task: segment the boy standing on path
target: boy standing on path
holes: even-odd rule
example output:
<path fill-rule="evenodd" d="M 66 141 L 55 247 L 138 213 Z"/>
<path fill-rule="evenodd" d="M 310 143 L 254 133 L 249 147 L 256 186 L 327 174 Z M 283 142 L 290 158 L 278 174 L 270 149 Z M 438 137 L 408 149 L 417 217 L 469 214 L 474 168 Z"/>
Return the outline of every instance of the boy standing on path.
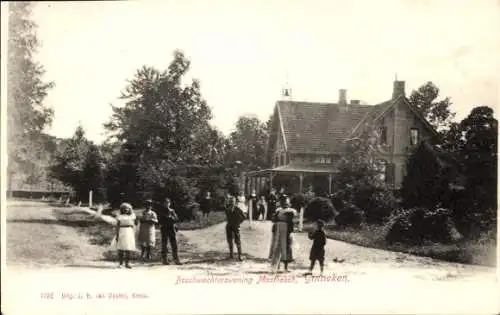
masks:
<path fill-rule="evenodd" d="M 226 216 L 227 220 L 226 229 L 226 236 L 229 248 L 229 258 L 233 260 L 233 239 L 236 244 L 237 249 L 238 253 L 238 260 L 242 261 L 241 253 L 242 253 L 241 247 L 240 230 L 240 225 L 245 219 L 245 215 L 241 209 L 235 205 L 235 198 L 231 196 L 228 201 L 228 205 L 226 209 Z"/>
<path fill-rule="evenodd" d="M 160 211 L 158 211 L 158 220 L 160 225 L 161 239 L 161 253 L 164 266 L 169 264 L 167 243 L 169 240 L 172 250 L 172 254 L 175 264 L 181 265 L 181 262 L 179 261 L 177 239 L 176 234 L 178 230 L 177 224 L 178 220 L 178 217 L 175 211 L 171 207 L 171 201 L 169 198 L 165 198 L 163 205 L 160 207 Z"/>
<path fill-rule="evenodd" d="M 326 243 L 326 235 L 323 229 L 324 221 L 320 220 L 317 220 L 316 225 L 316 229 L 308 234 L 309 239 L 313 240 L 313 244 L 310 253 L 310 262 L 311 262 L 309 270 L 308 275 L 311 275 L 316 261 L 318 261 L 320 266 L 320 271 L 322 275 L 323 273 L 325 255 L 325 251 L 324 247 Z"/>

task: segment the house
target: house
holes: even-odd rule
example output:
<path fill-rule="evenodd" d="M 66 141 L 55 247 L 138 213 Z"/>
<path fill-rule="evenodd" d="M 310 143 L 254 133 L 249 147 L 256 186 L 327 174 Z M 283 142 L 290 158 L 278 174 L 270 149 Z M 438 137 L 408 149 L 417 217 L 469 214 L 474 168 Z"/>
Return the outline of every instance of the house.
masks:
<path fill-rule="evenodd" d="M 379 129 L 377 153 L 381 166 L 381 174 L 389 185 L 397 189 L 400 188 L 404 175 L 406 159 L 409 153 L 408 149 L 417 145 L 422 141 L 438 143 L 439 139 L 438 134 L 415 107 L 411 105 L 405 94 L 405 81 L 394 81 L 392 95 L 388 100 L 374 105 L 364 105 L 356 100 L 347 101 L 347 91 L 343 89 L 339 91 L 338 103 L 321 103 L 286 100 L 277 101 L 274 109 L 273 122 L 268 145 L 268 154 L 269 168 L 246 174 L 246 190 L 262 191 L 266 187 L 280 188 L 284 185 L 289 193 L 303 192 L 311 187 L 317 191 L 322 189 L 326 193 L 332 193 L 335 187 L 336 164 L 346 147 L 346 143 L 360 135 L 368 125 Z"/>

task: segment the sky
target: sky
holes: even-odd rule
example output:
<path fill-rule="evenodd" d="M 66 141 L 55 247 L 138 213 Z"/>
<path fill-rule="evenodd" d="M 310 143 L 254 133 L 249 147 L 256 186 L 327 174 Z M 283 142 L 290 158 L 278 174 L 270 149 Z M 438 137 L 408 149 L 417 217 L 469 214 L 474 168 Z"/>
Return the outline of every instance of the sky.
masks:
<path fill-rule="evenodd" d="M 212 123 L 225 133 L 230 133 L 239 115 L 254 114 L 264 121 L 269 117 L 285 83 L 292 88 L 292 100 L 327 102 L 337 102 L 339 89 L 347 89 L 347 98 L 361 100 L 371 105 L 391 98 L 394 77 L 406 82 L 407 95 L 427 81 L 432 81 L 439 87 L 441 97 L 451 97 L 457 121 L 466 116 L 475 105 L 486 105 L 496 109 L 500 95 L 500 36 L 500 1 L 420 0 L 337 1 L 333 0 L 233 0 L 181 0 L 174 1 L 78 2 L 41 2 L 34 5 L 33 18 L 39 26 L 37 33 L 42 45 L 36 58 L 46 69 L 45 79 L 56 82 L 45 102 L 55 110 L 54 121 L 48 132 L 59 137 L 70 137 L 78 125 L 82 125 L 90 139 L 101 143 L 106 137 L 103 125 L 111 115 L 111 104 L 120 105 L 118 98 L 137 69 L 145 65 L 166 69 L 172 60 L 174 49 L 181 49 L 191 61 L 190 78 L 200 79 L 202 94 L 212 108 L 214 116 Z"/>

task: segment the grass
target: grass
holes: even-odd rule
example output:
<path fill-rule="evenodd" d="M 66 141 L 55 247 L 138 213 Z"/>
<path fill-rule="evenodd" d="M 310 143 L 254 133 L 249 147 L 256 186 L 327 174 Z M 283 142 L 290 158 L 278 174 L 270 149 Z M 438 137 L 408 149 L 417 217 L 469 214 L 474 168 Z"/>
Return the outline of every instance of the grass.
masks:
<path fill-rule="evenodd" d="M 102 252 L 102 247 L 96 245 L 98 240 L 103 238 L 94 231 L 90 233 L 95 235 L 94 241 L 90 242 L 78 232 L 86 228 L 91 229 L 97 223 L 89 219 L 87 214 L 80 211 L 63 207 L 54 207 L 45 202 L 9 200 L 7 207 L 7 261 L 10 265 L 19 263 L 29 266 L 52 266 L 56 264 L 73 264 L 100 256 Z M 39 245 L 43 240 L 43 246 Z"/>
<path fill-rule="evenodd" d="M 79 233 L 83 233 L 90 237 L 90 243 L 96 245 L 106 245 L 110 244 L 115 234 L 114 228 L 108 224 L 102 221 L 96 219 L 92 216 L 85 212 L 73 208 L 70 212 L 60 208 L 55 208 L 53 212 L 57 220 L 67 225 L 75 227 Z"/>
<path fill-rule="evenodd" d="M 341 228 L 332 223 L 328 223 L 325 227 L 325 232 L 328 238 L 366 247 L 381 249 L 412 254 L 451 262 L 480 265 L 496 267 L 496 244 L 490 241 L 476 240 L 466 240 L 451 244 L 429 243 L 421 245 L 412 246 L 401 244 L 388 244 L 385 240 L 385 236 L 387 232 L 386 226 L 369 224 L 365 225 L 360 228 L 353 228 L 351 227 Z M 304 232 L 314 230 L 314 222 L 304 222 Z"/>
<path fill-rule="evenodd" d="M 224 211 L 217 211 L 215 212 L 210 212 L 207 218 L 202 217 L 201 213 L 196 215 L 196 219 L 195 220 L 179 222 L 179 230 L 191 230 L 202 229 L 214 225 L 221 223 L 226 221 L 226 217 Z"/>

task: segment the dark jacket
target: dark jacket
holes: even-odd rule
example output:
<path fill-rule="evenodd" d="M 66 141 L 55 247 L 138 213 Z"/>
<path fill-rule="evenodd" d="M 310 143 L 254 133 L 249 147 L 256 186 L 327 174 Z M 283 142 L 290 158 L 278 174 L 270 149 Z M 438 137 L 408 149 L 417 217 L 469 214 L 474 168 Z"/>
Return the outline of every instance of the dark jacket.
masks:
<path fill-rule="evenodd" d="M 267 199 L 268 207 L 270 209 L 275 210 L 277 207 L 278 197 L 274 194 L 270 194 Z"/>
<path fill-rule="evenodd" d="M 213 205 L 213 199 L 204 197 L 204 198 L 200 200 L 200 210 L 203 212 L 208 212 L 212 209 Z"/>
<path fill-rule="evenodd" d="M 236 206 L 228 206 L 225 211 L 228 225 L 234 227 L 238 227 L 245 219 L 245 215 L 244 215 L 243 211 Z"/>
<path fill-rule="evenodd" d="M 156 212 L 158 217 L 158 221 L 162 229 L 163 228 L 169 229 L 177 231 L 178 229 L 177 224 L 176 224 L 179 220 L 177 215 L 174 209 L 170 208 L 168 209 L 164 206 L 159 206 L 155 212 Z"/>
<path fill-rule="evenodd" d="M 325 252 L 324 247 L 326 243 L 326 236 L 324 231 L 322 230 L 316 230 L 312 232 L 309 232 L 308 235 L 309 239 L 313 240 L 313 242 L 310 253 L 310 260 L 323 260 L 325 256 Z"/>

